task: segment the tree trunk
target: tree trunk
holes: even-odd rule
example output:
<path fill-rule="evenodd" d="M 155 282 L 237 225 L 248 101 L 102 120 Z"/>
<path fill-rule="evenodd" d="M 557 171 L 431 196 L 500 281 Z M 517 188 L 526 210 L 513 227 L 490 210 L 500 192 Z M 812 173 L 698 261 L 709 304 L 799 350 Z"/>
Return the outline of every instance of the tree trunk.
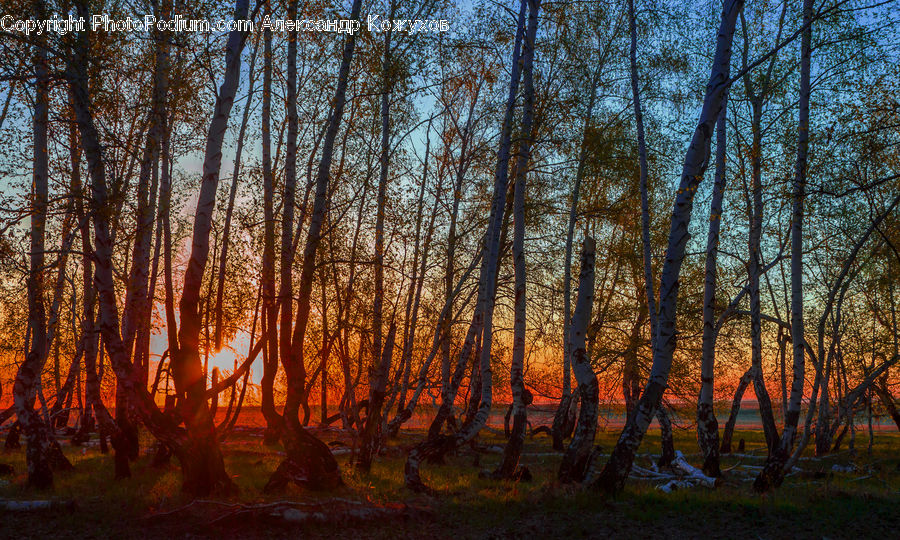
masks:
<path fill-rule="evenodd" d="M 29 486 L 44 489 L 53 487 L 53 474 L 51 466 L 51 453 L 54 442 L 49 427 L 34 409 L 34 403 L 43 368 L 48 355 L 46 317 L 44 303 L 45 230 L 48 201 L 48 154 L 47 147 L 49 102 L 48 89 L 48 71 L 46 54 L 42 48 L 36 48 L 34 59 L 36 78 L 33 118 L 33 160 L 29 273 L 27 280 L 28 325 L 31 330 L 29 350 L 24 362 L 19 366 L 13 387 L 13 394 L 17 420 L 26 438 L 26 458 Z"/>
<path fill-rule="evenodd" d="M 573 401 L 573 395 L 571 387 L 571 352 L 569 339 L 571 319 L 571 268 L 574 234 L 577 217 L 581 183 L 583 178 L 587 159 L 587 141 L 589 130 L 591 126 L 596 99 L 598 80 L 593 80 L 591 86 L 591 92 L 584 124 L 578 164 L 573 187 L 569 211 L 565 250 L 565 256 L 563 274 L 563 384 L 562 395 L 553 420 L 551 431 L 553 449 L 559 451 L 564 449 L 563 440 L 571 434 L 575 424 L 569 421 L 572 416 L 570 412 Z"/>
<path fill-rule="evenodd" d="M 357 462 L 357 470 L 366 473 L 370 471 L 372 461 L 380 445 L 382 409 L 384 402 L 392 352 L 386 344 L 382 352 L 383 313 L 384 307 L 384 225 L 387 185 L 389 180 L 390 144 L 390 102 L 393 83 L 391 75 L 393 71 L 391 41 L 392 33 L 389 29 L 384 35 L 384 46 L 380 102 L 381 138 L 379 183 L 376 201 L 373 314 L 372 319 L 373 341 L 371 365 L 369 369 L 369 407 L 365 425 L 362 432 L 360 452 Z M 391 2 L 390 17 L 392 20 L 395 10 L 395 3 Z M 396 327 L 392 322 L 391 330 L 396 333 Z"/>
<path fill-rule="evenodd" d="M 457 296 L 480 260 L 480 256 L 474 258 L 465 272 L 458 280 L 455 287 L 445 302 L 438 319 L 430 353 L 425 360 L 420 368 L 415 389 L 411 398 L 404 408 L 388 425 L 388 434 L 395 434 L 402 423 L 411 418 L 420 397 L 426 386 L 428 373 L 431 365 L 440 350 L 444 334 L 448 327 L 443 322 L 449 318 L 457 318 L 460 314 L 452 314 L 453 301 Z M 446 389 L 442 386 L 441 398 L 442 404 L 429 430 L 429 437 L 438 434 L 443 425 L 443 421 L 449 416 L 456 393 L 463 376 L 466 361 L 462 352 L 460 358 L 460 363 L 456 369 L 459 373 L 458 378 L 452 378 Z M 470 345 L 468 336 L 463 346 L 463 351 Z M 470 326 L 470 332 L 474 331 Z"/>
<path fill-rule="evenodd" d="M 261 382 L 261 411 L 266 421 L 264 440 L 265 445 L 274 445 L 279 440 L 283 426 L 283 419 L 277 411 L 274 400 L 274 385 L 279 365 L 277 324 L 279 303 L 276 297 L 274 272 L 275 264 L 274 229 L 275 225 L 274 208 L 274 196 L 275 182 L 272 168 L 270 132 L 271 119 L 272 69 L 272 28 L 264 28 L 264 55 L 263 94 L 261 120 L 264 228 L 264 245 L 262 261 L 262 282 L 264 302 L 264 313 L 263 322 L 266 347 L 264 352 L 263 375 Z M 266 8 L 266 15 L 271 17 L 271 6 L 267 1 Z"/>
<path fill-rule="evenodd" d="M 825 327 L 834 309 L 835 299 L 841 291 L 845 291 L 849 282 L 848 275 L 855 260 L 860 250 L 871 235 L 900 202 L 900 195 L 898 193 L 888 205 L 872 222 L 864 233 L 856 242 L 845 260 L 839 273 L 831 287 L 823 304 L 824 308 L 817 325 L 817 344 L 815 356 L 813 360 L 816 371 L 807 413 L 804 422 L 804 428 L 799 443 L 784 466 L 787 471 L 791 468 L 808 444 L 811 433 L 811 424 L 816 412 L 816 401 L 820 386 L 828 379 L 823 376 L 823 364 L 825 360 Z"/>
<path fill-rule="evenodd" d="M 708 165 L 710 142 L 727 87 L 732 42 L 737 16 L 743 7 L 743 0 L 727 0 L 723 10 L 713 65 L 699 122 L 686 156 L 681 179 L 672 214 L 668 246 L 660 280 L 659 320 L 651 372 L 636 414 L 628 421 L 610 458 L 594 485 L 610 493 L 620 492 L 631 469 L 636 450 L 660 403 L 672 363 L 676 337 L 676 307 L 680 270 L 684 257 L 695 192 Z"/>
<path fill-rule="evenodd" d="M 356 39 L 355 34 L 350 34 L 345 40 L 333 104 L 333 109 L 322 144 L 322 152 L 316 177 L 316 189 L 304 253 L 298 293 L 298 308 L 294 324 L 289 361 L 284 367 L 288 380 L 288 391 L 284 415 L 285 427 L 282 438 L 288 456 L 273 474 L 266 486 L 267 490 L 279 489 L 291 481 L 317 489 L 325 489 L 341 484 L 341 479 L 338 465 L 327 445 L 307 432 L 301 425 L 296 414 L 302 395 L 303 381 L 299 379 L 301 373 L 303 345 L 311 306 L 311 297 L 314 274 L 316 267 L 316 254 L 322 239 L 322 229 L 327 207 L 328 190 L 334 145 L 340 125 L 346 100 L 346 92 Z M 350 19 L 358 22 L 362 0 L 354 0 Z"/>
<path fill-rule="evenodd" d="M 665 407 L 661 406 L 657 412 L 657 419 L 660 425 L 661 437 L 661 454 L 656 464 L 660 467 L 665 467 L 671 465 L 676 456 L 674 445 L 673 431 L 671 421 Z"/>
<path fill-rule="evenodd" d="M 753 121 L 754 131 L 752 149 L 752 199 L 751 220 L 749 234 L 749 279 L 751 358 L 751 365 L 754 371 L 753 384 L 757 400 L 767 446 L 770 454 L 777 444 L 778 436 L 770 398 L 765 383 L 762 364 L 762 348 L 760 288 L 761 265 L 760 260 L 760 248 L 763 206 L 762 195 L 760 155 L 761 151 L 760 132 L 761 102 L 754 103 Z"/>
<path fill-rule="evenodd" d="M 179 408 L 188 433 L 188 455 L 181 463 L 185 473 L 184 490 L 202 496 L 217 491 L 231 492 L 235 487 L 225 469 L 216 434 L 214 419 L 211 415 L 206 397 L 206 383 L 201 366 L 199 341 L 201 328 L 200 291 L 209 254 L 209 239 L 221 166 L 223 142 L 240 77 L 241 55 L 246 36 L 237 30 L 229 34 L 226 50 L 226 67 L 224 79 L 218 94 L 208 134 L 203 166 L 203 173 L 194 220 L 193 238 L 179 307 L 181 326 L 178 333 L 179 349 L 171 353 L 171 364 L 177 392 L 183 398 Z M 236 0 L 234 18 L 238 20 L 247 19 L 249 0 Z"/>
<path fill-rule="evenodd" d="M 514 227 L 512 248 L 515 274 L 514 329 L 512 356 L 510 371 L 510 383 L 513 400 L 512 406 L 513 426 L 508 443 L 505 448 L 502 462 L 494 474 L 494 478 L 512 478 L 517 475 L 518 463 L 524 444 L 527 421 L 527 407 L 531 400 L 524 384 L 524 368 L 526 337 L 526 269 L 524 244 L 525 238 L 525 209 L 526 183 L 533 141 L 532 127 L 533 123 L 534 93 L 532 62 L 535 44 L 531 42 L 525 42 L 525 68 L 522 75 L 523 83 L 523 109 L 520 130 L 521 136 L 515 168 L 514 199 L 513 205 Z M 535 18 L 537 7 L 532 7 L 533 15 Z M 534 39 L 529 35 L 527 39 Z"/>
<path fill-rule="evenodd" d="M 784 425 L 781 439 L 774 452 L 770 452 L 764 467 L 754 482 L 754 489 L 760 493 L 781 485 L 785 472 L 785 465 L 792 451 L 802 404 L 805 369 L 803 298 L 803 226 L 809 135 L 809 111 L 811 59 L 811 25 L 813 14 L 813 0 L 803 0 L 803 21 L 806 26 L 801 38 L 800 89 L 797 156 L 792 198 L 791 247 L 791 329 L 793 377 L 789 402 L 785 409 Z"/>
<path fill-rule="evenodd" d="M 599 388 L 597 378 L 592 369 L 586 348 L 586 336 L 594 298 L 594 280 L 595 240 L 586 236 L 581 255 L 578 294 L 569 337 L 571 350 L 573 354 L 573 371 L 577 380 L 581 404 L 577 427 L 561 463 L 558 475 L 560 482 L 579 482 L 585 479 L 596 431 L 599 401 Z"/>
<path fill-rule="evenodd" d="M 228 256 L 232 217 L 240 175 L 243 146 L 251 108 L 253 102 L 254 88 L 256 79 L 254 72 L 259 42 L 257 41 L 254 46 L 248 71 L 249 77 L 249 85 L 247 98 L 237 140 L 237 146 L 235 150 L 234 164 L 228 201 L 223 228 L 222 241 L 217 279 L 215 307 L 213 311 L 215 315 L 214 343 L 213 347 L 215 351 L 221 351 L 223 335 L 223 306 L 227 258 Z"/>
<path fill-rule="evenodd" d="M 886 377 L 877 384 L 873 385 L 874 391 L 892 419 L 900 431 L 900 412 L 893 397 L 890 392 L 886 384 Z"/>
<path fill-rule="evenodd" d="M 501 126 L 500 142 L 495 172 L 495 180 L 488 229 L 483 240 L 477 304 L 457 368 L 458 372 L 471 348 L 467 349 L 470 343 L 473 347 L 477 336 L 481 336 L 480 367 L 482 385 L 478 410 L 470 423 L 454 436 L 435 436 L 418 445 L 410 452 L 405 468 L 405 485 L 415 491 L 429 491 L 419 476 L 419 463 L 425 457 L 438 458 L 471 440 L 485 424 L 490 411 L 492 399 L 491 358 L 492 321 L 500 246 L 500 239 L 508 187 L 508 172 L 510 156 L 512 122 L 521 69 L 531 69 L 534 55 L 533 47 L 537 28 L 537 13 L 541 0 L 522 0 L 513 53 L 510 85 L 503 122 Z M 530 6 L 527 31 L 523 32 L 526 3 Z M 520 58 L 520 49 L 524 36 L 525 46 Z"/>
<path fill-rule="evenodd" d="M 293 248 L 294 209 L 296 202 L 296 160 L 298 125 L 296 88 L 297 84 L 297 49 L 298 29 L 288 33 L 287 60 L 287 94 L 286 98 L 287 120 L 287 136 L 285 154 L 285 168 L 282 195 L 282 206 L 279 298 L 280 310 L 280 332 L 279 349 L 281 361 L 286 373 L 287 395 L 283 415 L 285 422 L 289 424 L 294 423 L 294 418 L 299 416 L 300 405 L 306 400 L 305 394 L 306 374 L 301 350 L 294 350 L 292 331 L 293 297 L 293 276 L 292 271 L 294 255 Z M 287 19 L 296 19 L 298 10 L 298 0 L 288 2 Z"/>
<path fill-rule="evenodd" d="M 376 365 L 371 367 L 369 374 L 370 387 L 369 392 L 369 404 L 360 444 L 360 450 L 357 461 L 357 470 L 366 473 L 370 472 L 372 461 L 380 448 L 382 439 L 382 411 L 386 395 L 391 359 L 395 342 L 396 332 L 396 324 L 392 321 L 381 353 L 382 357 L 380 362 Z"/>
<path fill-rule="evenodd" d="M 422 289 L 424 284 L 427 270 L 428 257 L 434 231 L 434 227 L 440 198 L 435 196 L 424 240 L 420 246 L 419 241 L 423 216 L 425 190 L 428 177 L 428 163 L 430 147 L 430 135 L 431 121 L 426 132 L 425 156 L 423 166 L 423 172 L 419 194 L 416 221 L 416 242 L 413 261 L 413 272 L 407 301 L 403 351 L 400 365 L 403 371 L 401 385 L 398 400 L 397 415 L 389 424 L 394 429 L 388 429 L 388 436 L 392 437 L 396 435 L 402 421 L 396 422 L 403 415 L 406 405 L 411 372 L 413 347 L 414 347 Z M 448 296 L 453 297 L 453 289 L 451 289 Z M 439 182 L 439 188 L 444 183 Z"/>
<path fill-rule="evenodd" d="M 726 173 L 726 152 L 727 138 L 726 134 L 727 94 L 725 95 L 717 122 L 716 167 L 712 201 L 710 208 L 710 222 L 707 239 L 705 269 L 703 319 L 701 374 L 701 388 L 698 400 L 697 415 L 697 428 L 698 442 L 704 461 L 702 470 L 708 477 L 720 477 L 718 424 L 714 409 L 715 346 L 717 340 L 715 307 L 716 301 L 717 263 L 719 236 L 725 187 L 727 182 Z"/>
<path fill-rule="evenodd" d="M 740 379 L 733 399 L 729 417 L 724 428 L 720 451 L 723 455 L 732 453 L 732 444 L 733 434 L 737 417 L 739 413 L 743 396 L 753 377 L 753 369 L 751 366 Z"/>

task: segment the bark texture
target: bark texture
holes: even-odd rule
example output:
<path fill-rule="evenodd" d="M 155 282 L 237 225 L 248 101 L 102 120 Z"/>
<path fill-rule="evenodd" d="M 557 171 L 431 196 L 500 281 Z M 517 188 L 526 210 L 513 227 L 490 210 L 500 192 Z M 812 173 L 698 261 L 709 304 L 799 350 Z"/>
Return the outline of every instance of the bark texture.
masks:
<path fill-rule="evenodd" d="M 717 268 L 718 249 L 724 194 L 727 180 L 726 175 L 726 151 L 727 139 L 726 132 L 727 94 L 717 121 L 716 166 L 715 181 L 710 209 L 710 221 L 707 238 L 705 269 L 701 371 L 701 388 L 698 400 L 697 415 L 697 433 L 699 446 L 704 460 L 702 470 L 707 476 L 716 477 L 721 475 L 719 460 L 719 441 L 718 424 L 714 410 L 715 345 L 717 340 L 715 307 L 716 303 Z"/>
<path fill-rule="evenodd" d="M 569 337 L 571 349 L 573 353 L 573 369 L 578 385 L 581 405 L 575 433 L 563 457 L 558 474 L 560 482 L 579 482 L 583 480 L 587 472 L 589 461 L 596 432 L 599 403 L 599 389 L 597 377 L 591 366 L 586 347 L 586 335 L 593 305 L 595 276 L 594 268 L 596 244 L 593 238 L 587 237 L 584 241 L 580 262 L 578 294 Z"/>

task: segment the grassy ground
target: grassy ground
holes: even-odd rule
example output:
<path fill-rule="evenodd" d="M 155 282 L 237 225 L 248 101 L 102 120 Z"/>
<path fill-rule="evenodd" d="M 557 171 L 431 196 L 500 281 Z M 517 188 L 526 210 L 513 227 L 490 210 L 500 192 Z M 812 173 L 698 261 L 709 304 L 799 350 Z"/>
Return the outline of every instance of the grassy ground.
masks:
<path fill-rule="evenodd" d="M 622 496 L 611 499 L 555 482 L 560 456 L 552 453 L 547 437 L 528 439 L 521 463 L 530 467 L 535 479 L 529 483 L 499 482 L 478 478 L 478 471 L 495 467 L 499 454 L 464 451 L 443 465 L 423 465 L 423 479 L 440 493 L 436 496 L 414 495 L 403 487 L 404 450 L 421 438 L 421 432 L 405 432 L 375 464 L 369 476 L 355 474 L 346 454 L 339 457 L 346 486 L 329 493 L 310 493 L 293 487 L 278 496 L 261 493 L 263 486 L 281 458 L 275 449 L 264 448 L 256 431 L 240 431 L 224 445 L 226 464 L 241 492 L 221 503 L 261 504 L 284 500 L 328 502 L 336 498 L 364 501 L 378 505 L 400 502 L 415 510 L 401 516 L 377 520 L 328 522 L 294 527 L 266 517 L 265 513 L 219 520 L 227 511 L 219 504 L 199 503 L 183 508 L 189 502 L 180 492 L 180 474 L 176 463 L 164 469 L 152 469 L 146 456 L 133 465 L 133 479 L 113 481 L 111 459 L 94 449 L 65 448 L 75 470 L 57 475 L 53 493 L 37 493 L 24 487 L 24 451 L 0 456 L 0 462 L 14 465 L 17 475 L 0 479 L 0 500 L 52 499 L 75 503 L 55 510 L 0 513 L 0 538 L 104 538 L 283 537 L 312 536 L 374 538 L 403 536 L 429 538 L 655 537 L 660 538 L 895 538 L 900 527 L 900 435 L 878 432 L 871 457 L 866 451 L 866 438 L 857 439 L 858 456 L 845 452 L 818 461 L 806 460 L 800 463 L 804 473 L 791 476 L 777 492 L 761 497 L 751 491 L 753 466 L 762 464 L 764 451 L 761 431 L 736 432 L 735 440 L 746 439 L 745 457 L 726 457 L 722 467 L 734 466 L 718 489 L 693 488 L 665 494 L 654 487 L 658 482 L 631 480 Z M 694 464 L 698 461 L 693 433 L 678 432 L 676 444 Z M 647 468 L 659 446 L 658 437 L 648 434 L 637 462 Z M 616 431 L 599 434 L 597 443 L 607 451 L 615 444 Z M 478 441 L 487 447 L 503 444 L 502 438 L 488 432 Z M 855 466 L 854 472 L 832 472 L 832 465 Z M 321 433 L 326 440 L 338 438 L 338 433 Z"/>

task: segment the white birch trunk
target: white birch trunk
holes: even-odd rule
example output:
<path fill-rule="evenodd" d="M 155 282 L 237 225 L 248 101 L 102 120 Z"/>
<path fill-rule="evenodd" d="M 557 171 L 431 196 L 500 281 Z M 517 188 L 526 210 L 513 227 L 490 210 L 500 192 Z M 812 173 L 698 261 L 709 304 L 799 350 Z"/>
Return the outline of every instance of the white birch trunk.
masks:
<path fill-rule="evenodd" d="M 675 199 L 670 228 L 669 241 L 660 281 L 659 322 L 651 372 L 636 413 L 629 419 L 609 460 L 594 485 L 608 492 L 620 492 L 632 466 L 636 450 L 659 406 L 662 394 L 666 387 L 676 345 L 676 310 L 680 271 L 689 235 L 688 231 L 696 190 L 708 166 L 711 139 L 727 87 L 732 42 L 737 16 L 743 8 L 743 0 L 727 0 L 723 9 L 713 64 L 699 121 L 685 159 L 679 188 Z"/>
<path fill-rule="evenodd" d="M 561 482 L 577 482 L 583 480 L 586 474 L 597 427 L 599 392 L 598 380 L 591 366 L 586 347 L 586 338 L 593 304 L 595 276 L 594 268 L 596 245 L 594 238 L 586 237 L 582 249 L 577 300 L 570 330 L 570 345 L 573 355 L 572 369 L 576 379 L 581 403 L 578 420 L 574 435 L 561 462 L 558 477 Z"/>
<path fill-rule="evenodd" d="M 798 145 L 792 196 L 791 248 L 791 331 L 793 376 L 789 401 L 785 409 L 784 427 L 778 446 L 768 457 L 764 468 L 754 482 L 754 489 L 760 493 L 781 485 L 785 473 L 785 465 L 792 451 L 802 404 L 805 369 L 805 351 L 803 303 L 803 239 L 804 201 L 806 194 L 807 161 L 809 142 L 809 100 L 811 91 L 810 80 L 812 47 L 811 42 L 811 25 L 813 14 L 813 0 L 803 0 L 803 21 L 806 26 L 801 37 L 800 88 L 798 134 Z"/>
<path fill-rule="evenodd" d="M 697 417 L 697 426 L 698 442 L 704 459 L 703 472 L 709 476 L 720 477 L 718 424 L 714 410 L 714 388 L 715 348 L 717 337 L 715 325 L 715 314 L 718 247 L 725 187 L 727 182 L 726 173 L 726 150 L 727 140 L 726 131 L 727 95 L 726 93 L 717 122 L 716 168 L 712 202 L 710 208 L 710 221 L 707 238 L 704 290 L 701 372 L 701 388 L 698 400 Z"/>

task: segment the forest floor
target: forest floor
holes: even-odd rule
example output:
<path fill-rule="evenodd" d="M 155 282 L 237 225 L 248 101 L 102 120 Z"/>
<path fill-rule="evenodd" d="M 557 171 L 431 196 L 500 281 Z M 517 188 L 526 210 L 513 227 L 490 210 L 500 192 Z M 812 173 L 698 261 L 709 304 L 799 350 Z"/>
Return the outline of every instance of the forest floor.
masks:
<path fill-rule="evenodd" d="M 716 489 L 698 487 L 665 493 L 656 488 L 660 481 L 630 480 L 624 493 L 613 499 L 555 481 L 561 455 L 551 450 L 549 439 L 542 434 L 527 440 L 521 463 L 531 468 L 532 482 L 501 482 L 479 478 L 480 470 L 492 470 L 499 461 L 504 437 L 494 429 L 482 432 L 478 451 L 468 448 L 439 465 L 422 464 L 423 480 L 438 492 L 434 495 L 414 494 L 402 486 L 406 450 L 424 435 L 419 431 L 402 431 L 400 439 L 391 441 L 368 476 L 355 473 L 347 448 L 336 443 L 345 486 L 330 492 L 310 492 L 292 486 L 279 495 L 263 494 L 263 486 L 281 459 L 280 449 L 263 447 L 259 429 L 245 426 L 223 444 L 226 466 L 241 491 L 231 498 L 190 502 L 180 491 L 180 472 L 175 461 L 165 468 L 152 468 L 147 454 L 133 464 L 131 480 L 113 480 L 112 457 L 102 455 L 95 445 L 80 449 L 63 444 L 75 470 L 57 474 L 54 492 L 42 493 L 25 488 L 24 451 L 0 455 L 0 462 L 14 466 L 15 474 L 0 478 L 0 507 L 5 501 L 54 500 L 52 509 L 25 511 L 0 510 L 0 538 L 279 538 L 283 537 L 418 538 L 564 538 L 568 537 L 631 538 L 896 538 L 900 525 L 900 434 L 877 432 L 871 454 L 867 452 L 868 438 L 864 432 L 856 435 L 856 455 L 846 450 L 820 460 L 804 459 L 779 490 L 761 497 L 751 490 L 753 475 L 763 463 L 765 452 L 761 431 L 736 431 L 734 441 L 746 440 L 744 453 L 723 458 L 724 480 Z M 699 463 L 694 432 L 687 430 L 676 431 L 676 445 L 695 466 Z M 636 463 L 648 469 L 659 448 L 658 434 L 648 433 Z M 599 432 L 597 443 L 607 453 L 614 445 L 618 430 Z M 314 430 L 323 440 L 349 442 L 347 434 L 338 430 Z"/>

